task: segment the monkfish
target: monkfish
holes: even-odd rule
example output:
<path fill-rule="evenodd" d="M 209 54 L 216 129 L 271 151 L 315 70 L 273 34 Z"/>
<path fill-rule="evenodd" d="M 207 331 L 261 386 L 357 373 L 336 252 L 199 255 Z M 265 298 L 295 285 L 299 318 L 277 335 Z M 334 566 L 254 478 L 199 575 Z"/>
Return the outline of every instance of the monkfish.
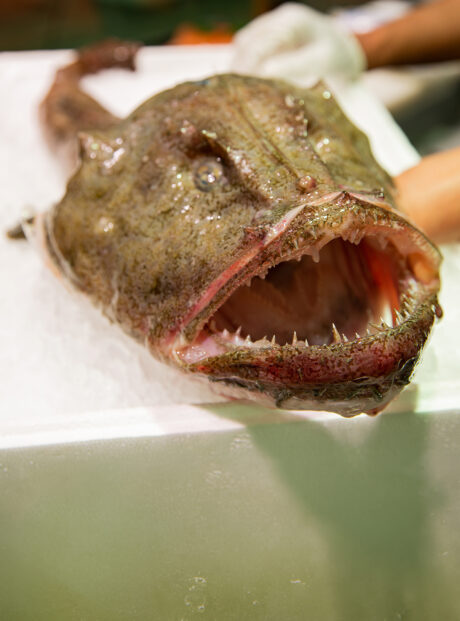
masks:
<path fill-rule="evenodd" d="M 282 408 L 328 410 L 347 416 L 380 411 L 407 385 L 440 308 L 438 303 L 440 252 L 397 208 L 393 181 L 374 159 L 367 137 L 347 119 L 329 89 L 321 82 L 306 90 L 283 81 L 228 74 L 185 83 L 155 95 L 121 121 L 78 88 L 81 75 L 114 65 L 131 67 L 137 46 L 113 43 L 82 51 L 74 64 L 61 69 L 40 110 L 54 143 L 78 144 L 79 164 L 70 179 L 63 200 L 23 228 L 40 243 L 53 269 L 98 305 L 107 316 L 149 349 L 155 357 L 219 384 L 222 393 Z"/>

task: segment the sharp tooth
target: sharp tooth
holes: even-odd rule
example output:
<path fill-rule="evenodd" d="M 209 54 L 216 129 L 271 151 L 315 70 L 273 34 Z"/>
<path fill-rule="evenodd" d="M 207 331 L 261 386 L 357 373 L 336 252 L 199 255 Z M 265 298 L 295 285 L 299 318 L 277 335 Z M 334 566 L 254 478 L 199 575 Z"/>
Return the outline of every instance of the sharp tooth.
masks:
<path fill-rule="evenodd" d="M 403 307 L 406 314 L 408 317 L 414 310 L 414 308 L 415 306 L 412 300 L 409 300 L 409 298 L 406 298 L 405 302 Z"/>
<path fill-rule="evenodd" d="M 305 338 L 305 343 L 306 347 L 309 347 L 309 343 L 307 338 Z"/>
<path fill-rule="evenodd" d="M 342 340 L 340 334 L 337 329 L 334 323 L 332 323 L 332 330 L 333 342 L 336 343 L 342 343 Z"/>
<path fill-rule="evenodd" d="M 239 326 L 236 331 L 236 333 L 235 333 L 237 337 L 240 337 L 241 332 L 242 328 L 243 327 Z"/>
<path fill-rule="evenodd" d="M 245 343 L 250 343 L 252 342 L 249 334 L 248 334 L 245 339 Z"/>
<path fill-rule="evenodd" d="M 355 332 L 355 336 L 358 341 L 361 337 L 359 334 L 360 333 Z"/>
<path fill-rule="evenodd" d="M 414 299 L 411 293 L 408 293 L 404 294 L 403 298 L 406 305 L 411 305 L 414 303 Z"/>
<path fill-rule="evenodd" d="M 271 340 L 271 344 L 274 345 L 276 345 L 276 335 L 273 335 Z"/>
<path fill-rule="evenodd" d="M 297 337 L 296 331 L 294 331 L 292 341 L 292 345 L 296 345 L 298 340 Z"/>
<path fill-rule="evenodd" d="M 399 324 L 403 323 L 404 319 L 403 315 L 397 310 L 394 310 L 394 313 L 398 324 Z"/>
<path fill-rule="evenodd" d="M 259 276 L 260 278 L 264 280 L 265 279 L 267 275 L 269 270 L 268 269 L 268 268 L 264 270 Z"/>
<path fill-rule="evenodd" d="M 295 238 L 294 243 L 294 247 L 298 250 L 299 247 L 298 242 Z"/>
<path fill-rule="evenodd" d="M 344 334 L 342 334 L 342 339 L 344 342 L 348 342 L 348 339 L 346 335 Z"/>
<path fill-rule="evenodd" d="M 368 336 L 371 336 L 372 335 L 370 330 L 368 326 L 366 330 Z"/>
<path fill-rule="evenodd" d="M 229 331 L 226 329 L 225 328 L 222 332 L 223 337 L 227 338 L 229 335 Z"/>
<path fill-rule="evenodd" d="M 319 263 L 320 258 L 319 257 L 319 252 L 317 248 L 316 247 L 312 247 L 311 249 L 311 253 L 312 259 L 315 263 Z"/>

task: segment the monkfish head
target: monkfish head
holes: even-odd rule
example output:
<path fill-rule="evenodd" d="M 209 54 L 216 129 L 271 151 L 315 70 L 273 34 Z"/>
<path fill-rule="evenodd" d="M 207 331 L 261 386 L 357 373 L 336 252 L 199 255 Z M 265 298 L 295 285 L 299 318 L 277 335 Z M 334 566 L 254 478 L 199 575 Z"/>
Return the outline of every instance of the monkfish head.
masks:
<path fill-rule="evenodd" d="M 407 384 L 436 316 L 441 314 L 438 302 L 440 252 L 397 210 L 391 180 L 373 158 L 367 138 L 347 119 L 324 84 L 303 90 L 283 82 L 228 75 L 177 86 L 150 99 L 126 119 L 105 131 L 80 134 L 81 165 L 70 181 L 64 199 L 42 218 L 42 232 L 49 255 L 60 272 L 101 306 L 107 315 L 144 344 L 158 357 L 220 384 L 224 392 L 284 408 L 330 410 L 347 416 L 378 412 Z"/>

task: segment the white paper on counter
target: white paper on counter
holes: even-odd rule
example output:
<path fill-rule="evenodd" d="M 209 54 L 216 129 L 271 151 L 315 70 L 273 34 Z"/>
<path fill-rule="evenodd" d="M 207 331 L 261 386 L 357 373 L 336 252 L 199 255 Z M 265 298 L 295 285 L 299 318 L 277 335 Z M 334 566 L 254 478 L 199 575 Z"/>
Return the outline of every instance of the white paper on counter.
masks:
<path fill-rule="evenodd" d="M 41 263 L 34 250 L 25 243 L 12 243 L 2 235 L 0 239 L 0 387 L 0 431 L 11 435 L 32 425 L 55 429 L 78 425 L 78 420 L 97 422 L 108 428 L 115 417 L 118 426 L 125 412 L 127 424 L 142 425 L 150 411 L 156 422 L 145 427 L 145 433 L 165 432 L 168 428 L 168 405 L 220 401 L 208 384 L 199 382 L 157 362 L 140 346 L 131 340 L 79 296 L 70 294 Z M 41 211 L 60 198 L 65 188 L 65 178 L 58 163 L 43 141 L 37 119 L 38 103 L 46 92 L 56 69 L 72 58 L 69 51 L 49 52 L 5 53 L 0 55 L 0 225 L 2 232 L 15 223 L 27 207 Z M 140 51 L 137 73 L 113 70 L 85 79 L 85 88 L 118 115 L 125 115 L 150 95 L 186 79 L 194 79 L 226 70 L 230 53 L 229 46 L 201 46 L 197 47 L 146 48 Z M 391 407 L 395 410 L 416 409 L 426 411 L 456 408 L 460 385 L 458 285 L 460 281 L 460 253 L 458 245 L 446 249 L 441 300 L 446 316 L 437 326 L 412 385 Z M 418 156 L 386 111 L 362 85 L 358 84 L 339 95 L 346 112 L 370 135 L 374 149 L 382 164 L 394 174 L 416 162 Z M 175 410 L 190 418 L 190 428 L 201 415 L 201 409 L 184 407 Z"/>

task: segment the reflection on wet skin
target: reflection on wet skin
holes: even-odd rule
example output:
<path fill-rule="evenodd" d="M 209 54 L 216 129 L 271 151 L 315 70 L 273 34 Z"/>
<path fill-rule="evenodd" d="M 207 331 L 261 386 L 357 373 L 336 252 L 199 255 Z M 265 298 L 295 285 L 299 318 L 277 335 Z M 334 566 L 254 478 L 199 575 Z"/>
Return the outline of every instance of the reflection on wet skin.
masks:
<path fill-rule="evenodd" d="M 364 420 L 315 422 L 310 420 L 282 425 L 254 425 L 246 428 L 254 444 L 270 457 L 277 470 L 304 509 L 308 518 L 317 520 L 320 532 L 324 534 L 330 557 L 330 567 L 334 568 L 331 578 L 335 583 L 331 587 L 336 599 L 337 618 L 345 621 L 361 619 L 453 619 L 448 596 L 443 597 L 441 577 L 436 573 L 430 518 L 434 507 L 443 501 L 428 479 L 426 455 L 430 424 L 428 416 L 409 414 L 387 415 L 371 421 Z M 255 422 L 254 407 L 233 407 L 239 421 Z M 284 414 L 279 413 L 277 422 L 282 422 Z M 293 415 L 289 414 L 286 421 L 292 421 Z M 364 434 L 361 423 L 366 423 Z"/>

